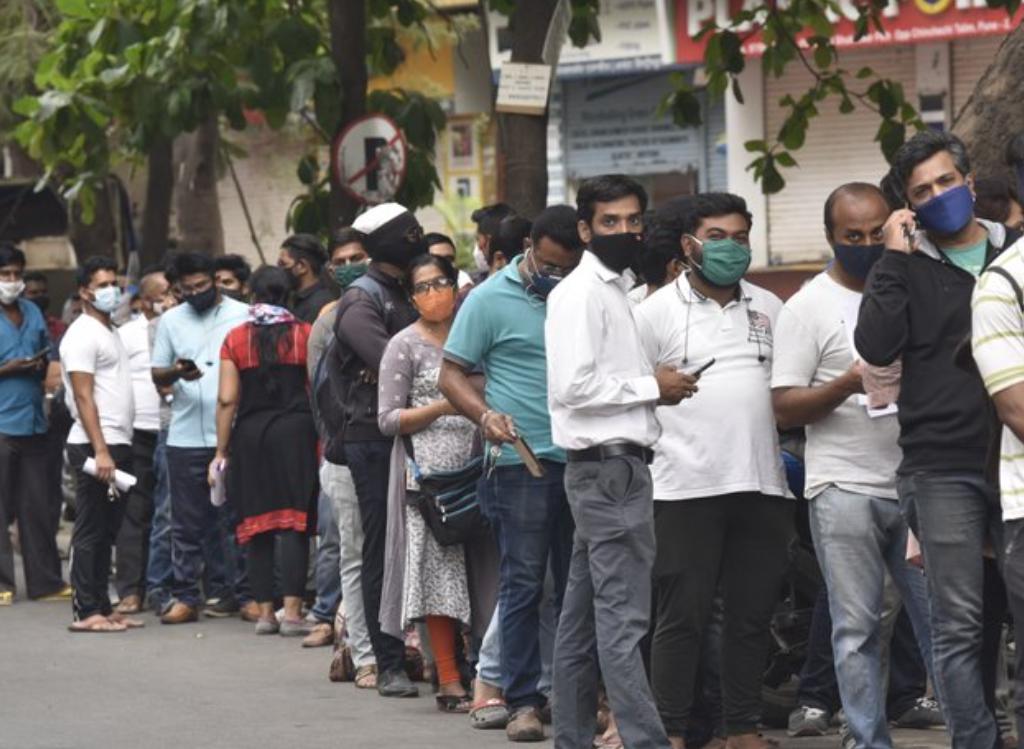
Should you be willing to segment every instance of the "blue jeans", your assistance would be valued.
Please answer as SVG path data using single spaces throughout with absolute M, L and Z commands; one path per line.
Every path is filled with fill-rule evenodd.
M 340 568 L 340 542 L 339 529 L 332 501 L 322 490 L 318 502 L 318 531 L 319 539 L 316 556 L 315 569 L 315 581 L 317 597 L 311 612 L 318 622 L 333 623 L 342 596 Z
M 572 547 L 573 522 L 564 487 L 564 464 L 543 461 L 547 475 L 534 479 L 522 465 L 500 466 L 481 485 L 483 505 L 494 526 L 501 556 L 499 597 L 502 685 L 506 701 L 511 709 L 544 705 L 545 699 L 538 688 L 541 674 L 540 613 L 549 561 L 554 583 L 554 610 L 559 611 L 564 593 Z
M 949 732 L 955 749 L 990 749 L 997 743 L 997 728 L 993 715 L 986 707 L 981 665 L 983 633 L 983 549 L 988 539 L 1002 553 L 1002 525 L 998 494 L 987 483 L 981 473 L 921 472 L 899 478 L 900 508 L 920 542 L 926 569 L 931 621 L 935 687 L 943 706 Z
M 832 623 L 832 640 L 836 673 L 841 698 L 850 729 L 859 749 L 891 749 L 892 743 L 888 728 L 882 660 L 882 615 L 886 570 L 890 573 L 911 619 L 925 664 L 931 663 L 931 644 L 926 583 L 923 574 L 906 562 L 907 527 L 896 501 L 844 491 L 833 486 L 818 495 L 810 504 L 810 525 L 816 551 L 827 585 Z
M 207 448 L 183 448 L 167 446 L 166 450 L 168 473 L 170 481 L 171 527 L 171 550 L 173 574 L 172 592 L 175 599 L 190 606 L 198 606 L 202 600 L 200 593 L 200 581 L 205 574 L 208 586 L 207 597 L 234 596 L 241 604 L 251 599 L 244 562 L 235 542 L 236 515 L 230 501 L 219 508 L 213 506 L 210 501 L 207 473 L 215 451 Z M 218 579 L 227 581 L 223 589 L 216 589 Z
M 170 597 L 173 580 L 173 572 L 171 554 L 171 518 L 168 469 L 166 451 L 167 430 L 160 430 L 153 456 L 153 468 L 155 479 L 153 498 L 153 514 L 150 535 L 147 574 L 147 595 L 150 607 L 159 612 Z

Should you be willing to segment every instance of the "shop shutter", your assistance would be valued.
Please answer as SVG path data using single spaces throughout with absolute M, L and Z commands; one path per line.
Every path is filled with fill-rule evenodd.
M 822 210 L 828 193 L 844 182 L 861 181 L 877 184 L 887 171 L 888 166 L 874 138 L 880 122 L 877 114 L 858 104 L 854 112 L 842 114 L 838 111 L 839 101 L 831 98 L 819 106 L 819 116 L 811 121 L 804 146 L 793 154 L 799 166 L 782 171 L 787 183 L 783 192 L 768 197 L 768 235 L 770 264 L 792 263 L 824 260 L 832 257 L 824 237 Z M 904 45 L 841 53 L 840 64 L 854 72 L 868 65 L 879 75 L 902 83 L 906 97 L 915 102 L 915 51 L 912 45 Z M 788 66 L 783 78 L 765 77 L 766 136 L 770 140 L 777 135 L 788 111 L 778 106 L 779 100 L 788 93 L 798 98 L 811 84 L 811 75 L 795 61 Z M 755 222 L 764 219 L 755 215 Z M 852 81 L 854 87 L 862 82 Z
M 951 46 L 952 87 L 953 93 L 951 110 L 954 120 L 968 100 L 975 86 L 991 64 L 1000 45 L 1005 36 L 989 36 L 955 40 Z

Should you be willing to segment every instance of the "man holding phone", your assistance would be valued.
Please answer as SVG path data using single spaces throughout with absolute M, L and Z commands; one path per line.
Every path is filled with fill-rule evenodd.
M 46 323 L 38 306 L 20 297 L 25 287 L 23 279 L 26 261 L 24 254 L 10 243 L 0 243 L 0 606 L 13 603 L 15 588 L 14 556 L 8 529 L 11 522 L 18 521 L 28 597 L 35 599 L 56 596 L 69 597 L 70 590 L 63 582 L 51 511 L 47 465 L 47 424 L 43 409 L 43 378 L 52 353 Z
M 856 349 L 867 363 L 883 367 L 902 357 L 902 380 L 898 402 L 902 459 L 897 486 L 903 514 L 920 541 L 927 573 L 935 680 L 954 745 L 960 749 L 990 749 L 998 739 L 995 719 L 985 704 L 981 670 L 982 632 L 983 551 L 990 541 L 1001 554 L 1002 527 L 999 497 L 986 475 L 991 426 L 988 397 L 981 377 L 955 364 L 956 351 L 972 332 L 971 297 L 980 271 L 1020 236 L 1003 226 L 978 219 L 974 216 L 973 175 L 965 145 L 952 134 L 928 130 L 914 136 L 894 154 L 892 175 L 907 208 L 894 211 L 883 228 L 885 251 L 870 273 L 860 309 L 855 336 Z
M 659 712 L 673 747 L 682 747 L 691 712 L 701 649 L 719 582 L 724 590 L 725 628 L 722 673 L 724 717 L 729 749 L 760 749 L 767 744 L 756 732 L 761 702 L 761 680 L 769 643 L 769 623 L 788 563 L 794 506 L 788 495 L 770 394 L 774 326 L 782 303 L 773 293 L 742 280 L 752 259 L 749 243 L 751 217 L 742 198 L 726 193 L 709 193 L 692 196 L 673 226 L 690 270 L 635 307 L 641 343 L 652 365 L 676 367 L 700 378 L 700 392 L 678 405 L 663 405 L 656 412 L 663 431 L 653 450 L 654 512 L 657 547 L 654 568 L 656 620 L 651 659 L 652 681 Z
M 158 388 L 173 387 L 172 417 L 168 435 L 166 452 L 170 481 L 172 534 L 173 600 L 160 619 L 165 625 L 197 621 L 200 602 L 200 578 L 203 567 L 204 538 L 219 525 L 230 579 L 226 581 L 226 591 L 206 591 L 207 596 L 220 599 L 211 612 L 224 616 L 242 606 L 244 616 L 256 617 L 255 603 L 244 599 L 242 560 L 234 545 L 234 524 L 228 505 L 217 509 L 210 504 L 207 472 L 216 448 L 216 405 L 219 382 L 220 348 L 228 332 L 248 319 L 248 306 L 224 296 L 216 285 L 214 259 L 199 252 L 185 252 L 176 256 L 170 273 L 177 283 L 184 302 L 161 316 L 151 357 L 152 377 Z

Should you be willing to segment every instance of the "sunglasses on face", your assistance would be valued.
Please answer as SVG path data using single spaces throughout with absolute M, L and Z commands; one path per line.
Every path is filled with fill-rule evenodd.
M 414 284 L 413 291 L 414 296 L 425 294 L 431 291 L 440 291 L 454 288 L 454 284 L 448 277 L 439 277 L 432 280 Z

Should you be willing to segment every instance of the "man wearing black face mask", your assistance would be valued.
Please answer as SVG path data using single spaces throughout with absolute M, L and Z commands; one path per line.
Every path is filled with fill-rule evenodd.
M 323 279 L 322 272 L 327 262 L 327 254 L 319 240 L 315 236 L 307 234 L 297 234 L 287 238 L 282 245 L 277 265 L 289 273 L 294 289 L 294 313 L 299 319 L 312 324 L 316 319 L 321 309 L 336 298 L 337 294 Z
M 507 727 L 509 738 L 516 741 L 537 740 L 544 735 L 537 712 L 547 698 L 541 692 L 540 610 L 546 572 L 550 564 L 555 583 L 556 607 L 562 601 L 572 543 L 572 520 L 564 489 L 565 453 L 552 443 L 550 415 L 546 403 L 548 386 L 543 328 L 548 294 L 578 265 L 584 249 L 576 227 L 576 211 L 569 206 L 551 206 L 538 215 L 532 229 L 532 249 L 511 255 L 512 261 L 469 295 L 456 318 L 446 343 L 440 379 L 441 391 L 464 416 L 481 425 L 488 443 L 502 447 L 496 466 L 482 486 L 481 499 L 499 534 L 502 606 L 494 616 L 481 654 L 475 703 L 481 704 L 503 693 L 512 717 Z M 547 470 L 544 477 L 531 476 L 512 444 L 518 436 L 524 439 Z M 479 365 L 488 374 L 483 398 L 469 378 Z M 494 663 L 487 643 L 500 642 L 500 660 Z
M 200 602 L 200 580 L 204 565 L 204 538 L 220 523 L 222 544 L 228 564 L 227 590 L 206 592 L 207 597 L 220 599 L 216 607 L 207 611 L 208 615 L 225 615 L 243 605 L 243 616 L 258 616 L 258 608 L 247 594 L 242 562 L 234 543 L 234 525 L 229 504 L 216 509 L 210 502 L 207 471 L 216 449 L 216 407 L 218 391 L 221 345 L 228 332 L 248 319 L 248 305 L 223 296 L 215 284 L 214 260 L 203 253 L 185 252 L 175 256 L 170 275 L 175 279 L 184 302 L 161 315 L 151 356 L 152 378 L 158 388 L 173 387 L 172 417 L 167 440 L 166 455 L 169 474 L 172 527 L 173 599 L 160 620 L 167 625 L 196 621 Z M 213 567 L 206 559 L 207 571 Z
M 60 318 L 50 314 L 51 299 L 49 295 L 48 279 L 44 274 L 36 271 L 31 271 L 24 274 L 24 281 L 25 285 L 24 298 L 35 303 L 40 309 L 44 316 L 53 345 L 58 346 L 67 326 Z
M 978 273 L 1019 236 L 1005 227 L 975 218 L 973 206 L 973 174 L 964 144 L 953 135 L 928 130 L 912 137 L 893 157 L 893 174 L 907 208 L 894 211 L 884 227 L 883 238 L 886 249 L 869 274 L 855 333 L 855 347 L 866 362 L 883 367 L 902 357 L 902 382 L 898 401 L 902 462 L 899 469 L 898 491 L 903 513 L 921 543 L 927 574 L 935 674 L 954 746 L 987 749 L 996 744 L 997 726 L 985 704 L 980 663 L 982 644 L 983 550 L 990 540 L 1001 553 L 1001 522 L 999 498 L 986 477 L 991 428 L 988 399 L 981 377 L 956 365 L 956 348 L 972 333 L 971 299 Z
M 807 427 L 805 496 L 810 500 L 810 525 L 817 555 L 825 576 L 834 624 L 834 659 L 838 685 L 850 731 L 858 746 L 890 745 L 881 650 L 882 627 L 880 606 L 887 575 L 895 582 L 920 644 L 924 664 L 931 664 L 931 644 L 926 585 L 923 576 L 905 560 L 908 530 L 897 503 L 896 470 L 900 460 L 896 415 L 870 411 L 863 391 L 860 360 L 852 340 L 866 277 L 884 251 L 883 232 L 890 209 L 881 191 L 871 184 L 851 183 L 836 189 L 825 203 L 825 234 L 835 253 L 836 261 L 788 300 L 778 321 L 772 381 L 774 410 L 781 428 Z M 911 699 L 909 704 L 892 705 L 893 718 L 922 706 Z
M 635 281 L 630 269 L 642 252 L 643 215 L 648 197 L 641 186 L 623 175 L 609 175 L 586 181 L 577 193 L 578 230 L 588 249 L 576 270 L 549 295 L 545 331 L 552 438 L 567 454 L 565 487 L 577 530 L 555 647 L 553 698 L 556 749 L 574 749 L 592 744 L 597 703 L 597 651 L 608 696 L 624 745 L 634 749 L 666 749 L 670 746 L 647 683 L 639 643 L 647 633 L 651 601 L 651 576 L 655 549 L 651 473 L 652 447 L 662 432 L 654 413 L 657 403 L 675 404 L 696 392 L 696 379 L 669 365 L 654 370 L 643 350 L 627 293 Z
M 388 203 L 372 208 L 357 218 L 352 227 L 365 237 L 363 244 L 372 261 L 365 274 L 351 283 L 338 303 L 334 332 L 337 344 L 324 356 L 329 356 L 329 379 L 333 392 L 344 395 L 345 424 L 330 442 L 344 451 L 341 456 L 326 455 L 329 461 L 348 464 L 356 489 L 364 535 L 362 555 L 362 589 L 366 621 L 377 663 L 377 690 L 382 697 L 415 697 L 419 691 L 404 672 L 405 650 L 404 641 L 381 630 L 380 611 L 384 571 L 388 488 L 392 440 L 378 429 L 377 379 L 381 358 L 390 338 L 416 320 L 418 316 L 400 282 L 412 258 L 426 252 L 422 228 L 414 216 L 400 204 Z

